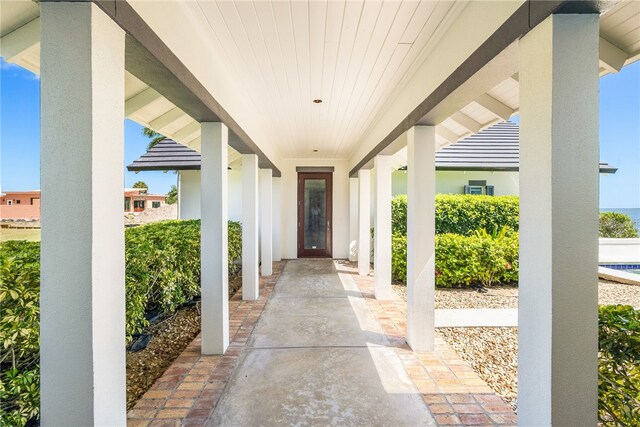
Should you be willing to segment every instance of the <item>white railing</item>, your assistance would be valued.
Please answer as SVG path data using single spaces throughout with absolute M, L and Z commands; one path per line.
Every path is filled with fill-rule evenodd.
M 599 238 L 599 263 L 640 263 L 640 238 Z

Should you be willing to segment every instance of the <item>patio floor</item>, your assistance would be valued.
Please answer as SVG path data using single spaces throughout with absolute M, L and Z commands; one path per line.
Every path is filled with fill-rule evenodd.
M 406 320 L 403 303 L 399 298 L 389 301 L 378 301 L 373 296 L 373 279 L 369 276 L 358 276 L 356 267 L 347 262 L 314 259 L 274 263 L 274 275 L 261 280 L 261 298 L 257 301 L 242 301 L 237 294 L 230 302 L 232 342 L 225 356 L 201 356 L 198 337 L 183 353 L 129 413 L 129 426 L 228 425 L 389 425 L 400 426 L 437 425 L 515 425 L 516 418 L 510 408 L 438 337 L 434 353 L 416 354 L 409 349 L 404 339 Z

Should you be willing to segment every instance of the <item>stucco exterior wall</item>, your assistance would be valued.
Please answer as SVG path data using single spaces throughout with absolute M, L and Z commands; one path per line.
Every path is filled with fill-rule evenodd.
M 0 205 L 0 219 L 17 219 L 36 220 L 40 219 L 40 204 L 38 203 L 33 205 L 26 204 L 4 205 Z
M 519 195 L 519 177 L 518 172 L 505 172 L 461 171 L 436 171 L 436 192 L 443 194 L 464 194 L 464 185 L 468 184 L 469 180 L 486 180 L 488 185 L 494 185 L 495 195 Z M 403 194 L 407 194 L 407 175 L 406 171 L 398 171 L 393 172 L 392 189 L 393 195 Z
M 282 174 L 281 183 L 281 214 L 280 218 L 282 234 L 282 258 L 297 258 L 297 176 L 296 167 L 311 166 L 334 167 L 333 180 L 333 228 L 332 232 L 333 248 L 333 258 L 348 258 L 349 252 L 349 172 L 347 160 L 324 159 L 285 159 L 279 163 Z

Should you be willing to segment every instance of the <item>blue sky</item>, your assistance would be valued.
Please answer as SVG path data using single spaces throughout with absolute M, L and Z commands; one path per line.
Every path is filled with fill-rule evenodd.
M 603 77 L 600 81 L 600 159 L 619 168 L 615 175 L 605 175 L 601 177 L 600 204 L 601 208 L 640 208 L 640 62 L 636 62 L 618 73 Z M 0 59 L 0 177 L 2 191 L 39 189 L 39 80 L 35 75 L 19 67 L 8 64 Z M 130 187 L 136 180 L 144 180 L 149 186 L 149 191 L 153 193 L 166 193 L 176 181 L 176 175 L 171 172 L 141 172 L 137 174 L 125 171 L 125 186 Z M 125 119 L 125 166 L 145 152 L 149 140 L 141 134 L 141 126 Z

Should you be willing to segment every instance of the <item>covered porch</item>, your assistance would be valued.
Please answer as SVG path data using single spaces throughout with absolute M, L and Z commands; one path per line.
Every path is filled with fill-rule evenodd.
M 526 1 L 504 2 L 274 2 L 165 2 L 161 7 L 145 1 L 3 2 L 2 57 L 41 74 L 41 135 L 42 238 L 41 255 L 41 417 L 43 425 L 125 425 L 124 302 L 124 241 L 122 232 L 123 118 L 128 117 L 200 152 L 201 170 L 181 182 L 181 213 L 201 219 L 202 336 L 185 354 L 185 369 L 212 370 L 213 376 L 230 374 L 250 335 L 243 322 L 256 322 L 281 260 L 320 256 L 356 262 L 359 279 L 349 263 L 348 275 L 358 288 L 351 289 L 377 314 L 385 338 L 413 383 L 406 386 L 425 395 L 447 393 L 430 374 L 417 381 L 410 372 L 429 372 L 429 359 L 444 362 L 451 356 L 436 339 L 434 313 L 434 211 L 436 150 L 519 112 L 520 116 L 520 182 L 519 425 L 596 425 L 597 401 L 598 125 L 598 78 L 640 58 L 639 2 Z M 408 165 L 408 241 L 406 321 L 391 289 L 391 175 L 395 168 Z M 259 301 L 255 307 L 228 301 L 227 218 L 242 220 L 242 301 Z M 176 382 L 178 391 L 196 387 L 212 402 L 221 391 L 211 380 Z M 478 411 L 497 424 L 473 388 L 447 366 Z M 371 273 L 370 228 L 375 228 L 373 283 L 359 283 Z M 81 212 L 69 237 L 67 209 Z M 148 399 L 174 400 L 158 386 Z M 153 407 L 153 418 L 165 410 Z

